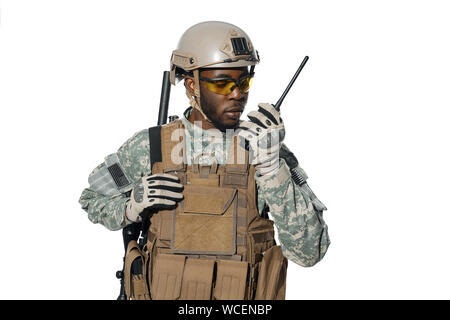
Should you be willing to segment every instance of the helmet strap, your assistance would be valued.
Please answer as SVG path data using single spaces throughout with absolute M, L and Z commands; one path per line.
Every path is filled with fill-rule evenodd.
M 186 94 L 189 99 L 190 103 L 191 106 L 199 111 L 203 117 L 204 117 L 205 121 L 212 122 L 205 114 L 202 109 L 201 107 L 200 100 L 200 92 L 199 73 L 199 69 L 195 69 L 194 71 L 193 69 L 194 81 L 195 85 L 194 96 L 192 96 L 186 88 Z

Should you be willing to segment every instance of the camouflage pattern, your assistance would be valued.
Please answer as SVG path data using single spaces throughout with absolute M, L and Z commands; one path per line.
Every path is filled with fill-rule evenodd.
M 88 213 L 88 217 L 92 223 L 99 223 L 111 230 L 118 230 L 132 222 L 125 219 L 124 215 L 126 203 L 128 199 L 124 194 L 118 192 L 115 194 L 107 196 L 96 192 L 89 188 L 85 188 L 82 193 L 79 202 L 84 210 Z M 123 144 L 116 153 L 118 157 L 122 167 L 126 174 L 133 182 L 130 187 L 130 191 L 143 175 L 150 173 L 149 144 L 149 137 L 148 130 L 146 129 L 137 133 Z M 93 170 L 90 176 L 94 175 L 97 171 L 106 166 L 104 162 Z
M 323 212 L 316 209 L 308 195 L 297 185 L 293 181 L 290 176 L 290 172 L 288 167 L 282 159 L 277 173 L 267 176 L 255 177 L 258 189 L 258 203 L 260 208 L 265 201 L 268 205 L 278 231 L 278 235 L 284 255 L 290 260 L 302 266 L 307 267 L 312 266 L 322 259 L 326 252 L 330 243 L 327 227 L 323 219 Z
M 258 207 L 262 210 L 264 203 L 268 205 L 278 231 L 280 241 L 284 255 L 292 261 L 302 266 L 312 266 L 323 258 L 330 243 L 326 224 L 323 219 L 323 212 L 316 209 L 304 188 L 298 187 L 291 178 L 289 169 L 282 159 L 279 168 L 275 174 L 255 177 L 258 189 Z M 94 223 L 99 223 L 111 230 L 118 230 L 131 222 L 124 218 L 125 207 L 128 199 L 123 193 L 118 193 L 108 196 L 100 194 L 89 188 L 83 190 L 79 201 L 83 208 L 88 214 L 88 218 Z M 191 109 L 187 109 L 182 119 L 185 129 L 187 163 L 191 165 L 199 154 L 213 154 L 219 164 L 226 163 L 227 149 L 231 140 L 230 136 L 217 130 L 204 130 L 188 121 Z M 146 129 L 137 133 L 122 145 L 117 152 L 118 157 L 123 169 L 132 182 L 130 189 L 141 180 L 142 176 L 150 174 L 150 147 L 148 130 Z M 93 174 L 106 165 L 102 162 L 91 174 Z
M 231 141 L 231 135 L 228 135 L 218 130 L 204 130 L 200 127 L 191 123 L 186 117 L 182 117 L 182 122 L 185 128 L 186 146 L 186 160 L 187 164 L 193 164 L 195 159 L 202 154 L 212 155 L 213 157 L 202 157 L 204 166 L 210 164 L 214 157 L 218 163 L 219 164 L 225 164 L 228 147 Z

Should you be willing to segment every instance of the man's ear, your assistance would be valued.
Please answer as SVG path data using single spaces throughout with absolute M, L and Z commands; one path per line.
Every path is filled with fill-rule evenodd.
M 195 82 L 193 78 L 191 77 L 185 77 L 184 82 L 184 84 L 188 91 L 191 96 L 195 96 Z

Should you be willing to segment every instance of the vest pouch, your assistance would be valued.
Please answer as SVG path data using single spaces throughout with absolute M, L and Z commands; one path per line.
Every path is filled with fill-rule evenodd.
M 151 284 L 151 292 L 153 300 L 176 300 L 180 298 L 182 280 L 185 264 L 186 257 L 182 255 L 164 254 L 160 253 L 154 257 Z
M 221 260 L 217 260 L 217 269 L 216 284 L 215 284 L 213 297 L 217 300 L 243 300 L 245 296 L 247 285 L 248 262 L 243 261 Z
M 261 262 L 258 278 L 255 300 L 285 300 L 287 267 L 287 260 L 283 255 L 282 250 L 280 246 L 273 246 L 266 251 Z
M 268 229 L 267 226 L 266 228 L 261 230 L 255 231 L 251 231 L 249 234 L 253 241 L 252 244 L 253 244 L 253 248 L 252 249 L 255 254 L 261 254 L 263 253 L 270 248 L 275 245 L 274 235 L 274 231 L 273 228 Z M 257 258 L 255 262 L 258 262 Z
M 236 225 L 237 203 L 237 190 L 229 188 L 212 187 L 193 185 L 186 185 L 183 192 L 184 199 L 177 208 L 177 212 L 174 217 L 172 243 L 171 248 L 173 253 L 194 254 L 221 255 L 233 255 L 236 251 Z
M 215 260 L 207 259 L 187 258 L 184 271 L 182 282 L 181 296 L 180 299 L 183 300 L 210 300 L 211 296 L 214 268 L 215 264 Z
M 183 213 L 189 214 L 201 214 L 220 215 L 224 215 L 234 199 L 237 191 L 236 189 L 206 186 L 192 185 L 186 185 L 184 190 Z
M 139 249 L 138 245 L 136 241 L 130 241 L 127 250 L 125 259 L 124 272 L 124 280 L 125 292 L 128 300 L 146 300 L 150 299 L 145 275 L 144 270 L 144 258 L 142 254 Z

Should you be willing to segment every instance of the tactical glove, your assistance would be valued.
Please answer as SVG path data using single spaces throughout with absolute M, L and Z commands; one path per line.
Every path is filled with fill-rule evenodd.
M 130 199 L 127 203 L 126 208 L 126 215 L 127 219 L 136 222 L 142 221 L 142 217 L 139 215 L 147 208 L 151 208 L 156 210 L 169 208 L 175 205 L 178 201 L 182 200 L 183 196 L 181 192 L 183 189 L 183 185 L 179 183 L 179 179 L 175 176 L 167 174 L 157 174 L 143 177 L 140 182 L 136 185 L 132 191 Z
M 250 163 L 254 165 L 256 170 L 259 175 L 265 175 L 274 173 L 279 167 L 279 153 L 280 147 L 285 135 L 285 128 L 279 112 L 270 104 L 260 102 L 258 111 L 253 111 L 248 114 L 249 121 L 243 121 L 239 126 L 238 131 L 238 135 L 249 142 L 249 150 L 251 153 L 251 158 Z

